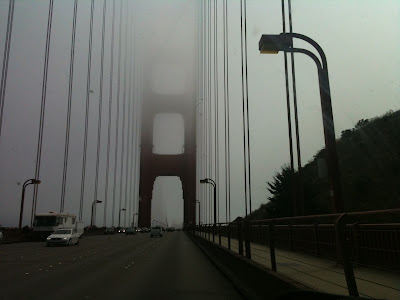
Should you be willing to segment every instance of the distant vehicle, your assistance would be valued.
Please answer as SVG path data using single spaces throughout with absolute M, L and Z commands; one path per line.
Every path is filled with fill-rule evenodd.
M 127 235 L 134 235 L 136 234 L 136 230 L 134 228 L 128 227 L 130 228 L 126 228 L 125 233 Z
M 118 233 L 125 233 L 126 229 L 124 228 L 120 228 L 118 231 Z
M 113 227 L 106 227 L 105 232 L 104 230 L 104 235 L 111 234 L 115 234 L 115 228 Z
M 46 246 L 59 245 L 71 246 L 73 244 L 78 245 L 79 243 L 79 238 L 80 236 L 76 230 L 77 229 L 58 229 L 49 236 L 47 237 L 46 242 Z
M 34 234 L 39 235 L 43 239 L 50 235 L 52 233 L 59 229 L 74 229 L 77 233 L 80 239 L 83 235 L 84 231 L 84 223 L 76 220 L 76 216 L 71 214 L 50 212 L 48 213 L 44 213 L 36 214 L 34 219 L 33 230 Z
M 178 231 L 179 231 L 183 230 L 180 228 L 175 229 Z
M 140 231 L 141 233 L 145 233 L 149 232 L 149 228 L 146 227 L 142 227 Z
M 173 227 L 169 227 L 165 230 L 169 232 L 174 232 L 175 230 L 175 228 Z
M 136 228 L 136 232 L 141 232 L 141 228 Z
M 3 239 L 3 233 L 1 229 L 0 230 L 0 241 L 4 240 Z
M 158 226 L 154 226 L 156 227 L 151 227 L 150 234 L 151 237 L 159 236 L 162 237 L 163 235 L 162 228 Z

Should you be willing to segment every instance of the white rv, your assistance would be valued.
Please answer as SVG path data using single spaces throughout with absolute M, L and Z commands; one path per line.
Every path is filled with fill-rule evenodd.
M 33 231 L 40 235 L 42 239 L 45 238 L 55 231 L 59 229 L 76 229 L 76 230 L 80 237 L 82 237 L 84 230 L 84 223 L 76 220 L 76 216 L 71 214 L 65 213 L 60 213 L 50 212 L 48 213 L 40 213 L 35 215 L 33 227 Z

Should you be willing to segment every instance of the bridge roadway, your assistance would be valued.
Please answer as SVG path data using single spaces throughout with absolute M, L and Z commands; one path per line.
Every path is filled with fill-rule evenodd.
M 184 232 L 166 232 L 162 238 L 150 238 L 148 233 L 127 236 L 120 234 L 101 236 L 84 237 L 78 246 L 64 247 L 45 247 L 44 243 L 35 242 L 0 245 L 0 299 L 140 299 L 242 299 L 240 295 L 230 282 L 214 267 Z

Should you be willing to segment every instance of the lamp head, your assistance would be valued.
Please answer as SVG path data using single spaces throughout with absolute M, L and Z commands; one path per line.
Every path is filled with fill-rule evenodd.
M 201 178 L 200 183 L 204 184 L 202 183 L 207 183 L 208 181 L 208 179 L 202 179 Z
M 41 181 L 37 179 L 33 179 L 31 180 L 32 184 L 40 184 L 41 182 Z
M 286 33 L 282 33 L 278 35 L 273 35 L 263 34 L 260 39 L 259 44 L 259 49 L 260 53 L 265 54 L 275 54 L 279 52 L 280 51 L 287 51 L 291 48 L 293 47 L 293 40 L 290 34 Z

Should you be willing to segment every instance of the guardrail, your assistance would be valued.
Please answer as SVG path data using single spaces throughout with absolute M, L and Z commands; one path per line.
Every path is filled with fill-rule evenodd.
M 399 271 L 400 267 L 400 223 L 383 223 L 389 220 L 400 220 L 400 209 L 391 209 L 389 210 L 373 211 L 353 213 L 335 214 L 294 217 L 249 221 L 244 220 L 237 222 L 229 223 L 207 224 L 191 228 L 191 230 L 198 231 L 200 235 L 221 245 L 221 237 L 228 238 L 228 248 L 231 249 L 231 240 L 235 238 L 238 242 L 239 254 L 251 258 L 251 243 L 267 245 L 270 253 L 271 269 L 277 271 L 275 248 L 305 253 L 325 258 L 335 259 L 337 264 L 343 266 L 348 290 L 351 296 L 359 296 L 352 265 L 362 265 Z

